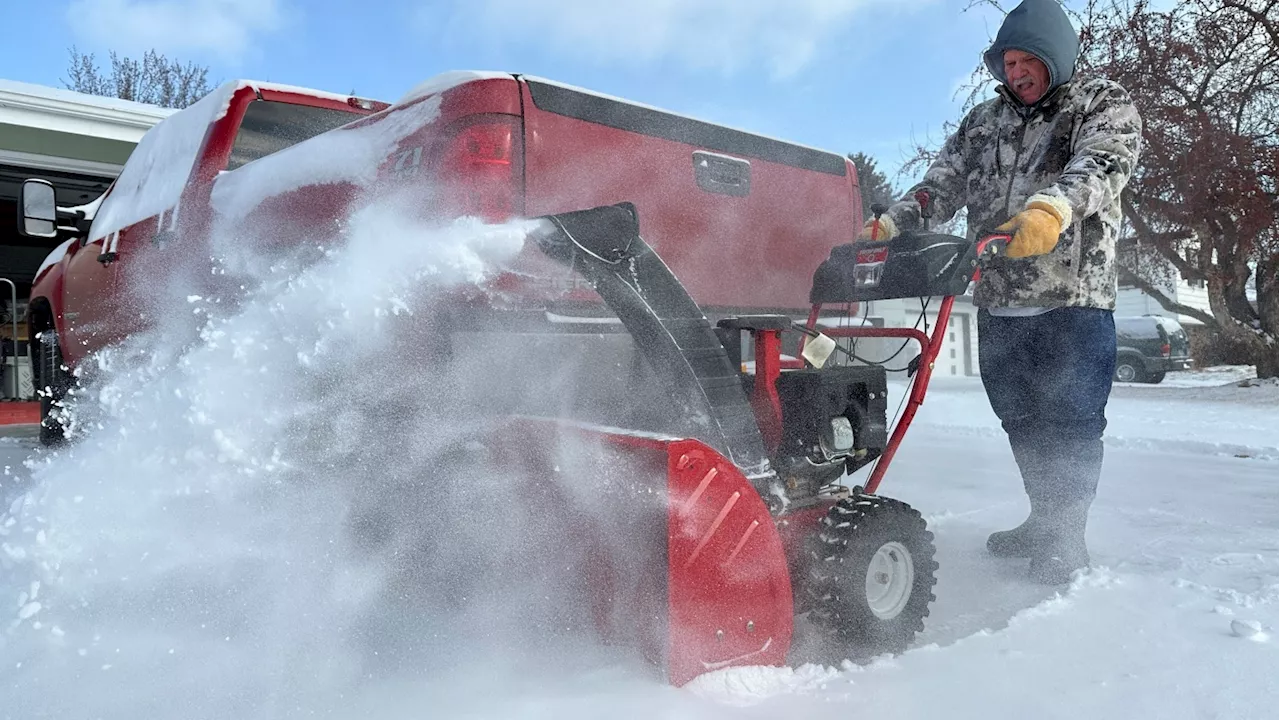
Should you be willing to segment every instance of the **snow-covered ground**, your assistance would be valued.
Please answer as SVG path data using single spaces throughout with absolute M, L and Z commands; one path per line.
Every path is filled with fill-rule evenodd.
M 1275 460 L 1277 456 L 1276 384 L 1242 388 L 1235 380 L 1213 385 L 1202 380 L 1218 375 L 1236 378 L 1243 373 L 1226 369 L 1219 372 L 1204 372 L 1184 385 L 1114 384 L 1105 439 L 1110 448 L 1142 448 L 1183 453 L 1188 452 L 1247 456 Z M 1004 437 L 999 422 L 987 404 L 981 383 L 975 378 L 938 377 L 932 383 L 929 395 L 918 416 L 923 423 L 952 429 L 956 434 Z
M 632 660 L 570 640 L 551 642 L 523 620 L 552 603 L 547 588 L 500 585 L 477 593 L 445 587 L 380 632 L 410 649 L 393 658 L 364 658 L 353 646 L 357 612 L 378 601 L 369 588 L 389 581 L 376 567 L 345 562 L 337 530 L 347 504 L 370 499 L 397 502 L 453 423 L 413 414 L 411 427 L 391 422 L 399 400 L 421 379 L 395 374 L 399 337 L 384 324 L 430 300 L 411 288 L 470 281 L 483 263 L 510 252 L 510 235 L 405 239 L 384 215 L 354 219 L 351 255 L 339 251 L 286 283 L 265 274 L 231 326 L 212 324 L 202 343 L 111 359 L 87 413 L 96 431 L 54 457 L 37 449 L 30 428 L 9 429 L 0 440 L 0 498 L 0 651 L 0 717 L 207 718 L 841 718 L 1276 718 L 1278 711 L 1278 494 L 1280 427 L 1276 386 L 1218 385 L 1211 374 L 1174 376 L 1159 386 L 1117 386 L 1110 406 L 1107 462 L 1088 536 L 1096 567 L 1068 588 L 1046 588 L 1025 581 L 1025 562 L 990 559 L 983 546 L 988 532 L 1020 523 L 1027 509 L 1013 461 L 977 380 L 938 378 L 881 489 L 922 509 L 935 532 L 941 566 L 932 615 L 916 649 L 866 665 L 734 668 L 705 675 L 684 688 L 669 688 Z M 433 533 L 432 563 L 466 568 L 511 550 L 490 532 L 496 504 L 505 522 L 521 513 L 503 478 L 477 475 L 469 494 L 439 496 L 414 519 Z M 398 270 L 367 283 L 382 268 L 364 261 L 395 252 Z M 358 281 L 368 294 L 353 299 L 332 291 Z M 195 297 L 195 312 L 218 313 Z M 404 255 L 417 241 L 429 250 Z
M 1256 379 L 1256 374 L 1253 366 L 1218 366 L 1207 368 L 1183 371 L 1176 371 L 1168 373 L 1161 383 L 1156 384 L 1140 383 L 1123 383 L 1127 387 L 1141 388 L 1174 387 L 1218 387 L 1223 385 Z
M 938 599 L 918 649 L 868 667 L 728 670 L 696 681 L 698 696 L 746 706 L 743 716 L 797 717 L 843 704 L 855 715 L 910 718 L 1127 717 L 1194 718 L 1269 718 L 1277 715 L 1277 448 L 1280 429 L 1276 388 L 1116 389 L 1111 402 L 1107 461 L 1088 535 L 1096 569 L 1065 590 L 1037 588 L 1022 580 L 1025 563 L 992 559 L 984 552 L 987 533 L 1022 521 L 1026 508 L 1016 470 L 976 380 L 942 378 L 933 388 L 882 490 L 923 508 L 937 536 L 940 565 Z M 1263 632 L 1255 635 L 1247 623 L 1259 623 Z

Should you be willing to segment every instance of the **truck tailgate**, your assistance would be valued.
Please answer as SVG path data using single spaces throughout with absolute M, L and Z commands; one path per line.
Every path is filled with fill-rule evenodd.
M 862 217 L 854 169 L 843 156 L 719 126 L 533 77 L 522 77 L 525 156 L 525 211 L 530 216 L 627 201 L 637 205 L 643 235 L 705 310 L 764 309 L 806 309 L 812 274 L 833 246 L 851 241 Z

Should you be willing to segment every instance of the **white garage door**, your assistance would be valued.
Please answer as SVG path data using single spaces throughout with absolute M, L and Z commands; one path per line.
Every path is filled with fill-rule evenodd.
M 972 374 L 975 370 L 969 351 L 969 314 L 953 313 L 949 318 L 947 330 L 943 337 L 943 344 L 935 362 L 934 374 L 949 375 L 962 376 Z M 936 326 L 937 314 L 929 314 L 930 331 Z

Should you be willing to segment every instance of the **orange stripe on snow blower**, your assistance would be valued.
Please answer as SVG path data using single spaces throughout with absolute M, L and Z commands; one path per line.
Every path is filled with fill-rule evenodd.
M 713 466 L 707 472 L 693 493 L 683 507 L 681 512 L 686 515 L 693 509 L 712 481 L 718 473 L 718 469 Z
M 731 510 L 741 496 L 741 492 L 734 492 L 726 502 L 683 566 L 687 570 L 696 560 L 704 548 Z
M 751 536 L 760 525 L 759 520 L 753 520 L 731 552 L 723 564 L 728 565 L 733 561 Z

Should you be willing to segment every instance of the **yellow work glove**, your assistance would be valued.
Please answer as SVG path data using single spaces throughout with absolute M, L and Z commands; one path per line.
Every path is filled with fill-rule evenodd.
M 878 224 L 875 234 L 875 241 L 885 241 L 891 239 L 897 235 L 898 231 L 894 222 L 888 215 L 883 215 L 878 219 L 874 218 L 869 219 L 860 233 L 858 237 L 858 241 L 869 241 L 873 240 L 872 233 Z
M 1046 254 L 1054 249 L 1062 234 L 1071 222 L 1072 211 L 1069 204 L 1063 199 L 1051 196 L 1036 195 L 1027 200 L 1023 210 L 1008 221 L 997 228 L 997 232 L 1007 232 L 1013 236 L 1008 245 L 1006 253 L 1008 257 L 1021 258 Z

